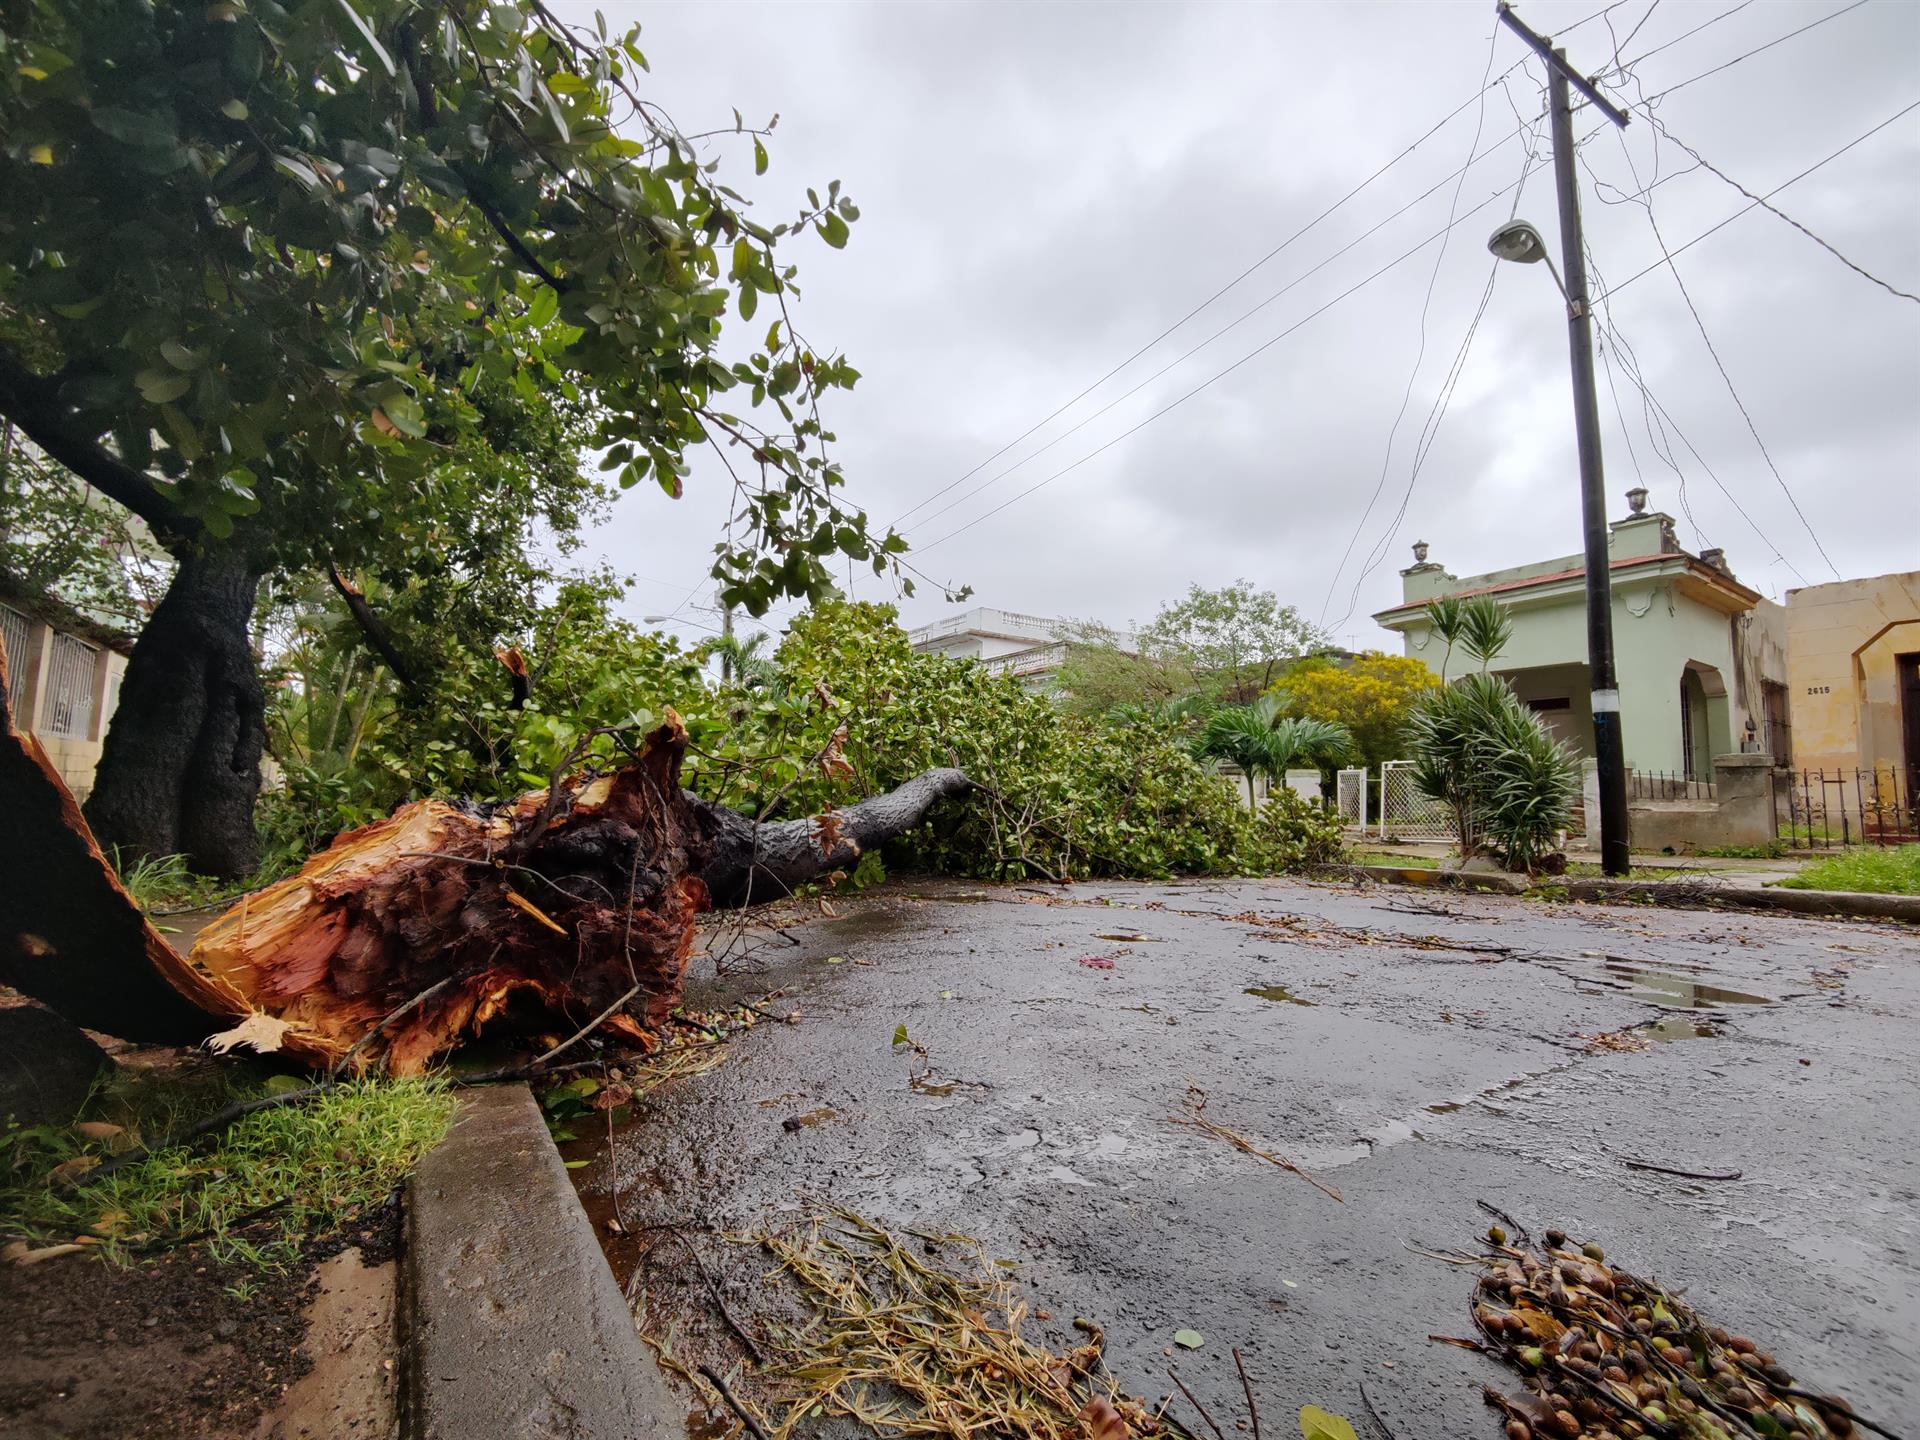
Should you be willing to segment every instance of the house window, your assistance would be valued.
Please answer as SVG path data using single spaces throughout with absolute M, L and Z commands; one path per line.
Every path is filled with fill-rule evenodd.
M 0 639 L 4 642 L 10 678 L 16 689 L 23 684 L 29 663 L 31 636 L 31 622 L 28 617 L 9 607 L 0 604 Z
M 53 644 L 47 698 L 43 713 L 45 728 L 52 735 L 82 739 L 89 738 L 95 680 L 100 653 L 97 648 L 64 633 L 56 633 Z

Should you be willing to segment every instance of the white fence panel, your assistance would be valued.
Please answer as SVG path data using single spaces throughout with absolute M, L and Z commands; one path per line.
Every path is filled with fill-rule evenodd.
M 1385 761 L 1381 768 L 1380 833 L 1381 840 L 1446 840 L 1452 838 L 1451 813 L 1444 804 L 1427 796 L 1415 785 L 1412 773 L 1413 761 Z
M 1345 768 L 1336 773 L 1336 808 L 1343 827 L 1365 831 L 1368 820 L 1368 771 L 1363 768 Z

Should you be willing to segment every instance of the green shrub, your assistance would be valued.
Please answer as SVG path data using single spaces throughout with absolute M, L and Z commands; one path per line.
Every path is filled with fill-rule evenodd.
M 1450 807 L 1463 857 L 1489 846 L 1512 868 L 1532 870 L 1570 823 L 1572 802 L 1579 788 L 1579 762 L 1516 697 L 1502 678 L 1481 672 L 1422 697 L 1411 719 L 1415 783 L 1423 792 Z

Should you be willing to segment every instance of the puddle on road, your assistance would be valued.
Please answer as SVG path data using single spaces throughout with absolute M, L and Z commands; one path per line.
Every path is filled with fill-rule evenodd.
M 1271 1002 L 1286 1003 L 1311 1008 L 1319 1003 L 1298 996 L 1285 987 L 1277 985 L 1247 987 L 1243 993 Z
M 1610 958 L 1603 963 L 1607 974 L 1628 980 L 1632 984 L 1631 998 L 1687 1010 L 1711 1010 L 1724 1005 L 1769 1005 L 1775 1002 L 1766 996 L 1701 982 L 1690 975 L 1627 961 Z
M 1096 933 L 1094 938 L 1116 942 L 1149 943 L 1163 943 L 1160 938 L 1132 932 L 1116 932 L 1106 933 Z
M 839 1113 L 832 1106 L 826 1106 L 789 1118 L 782 1122 L 784 1128 L 790 1131 L 795 1131 L 802 1128 L 811 1128 L 837 1118 Z
M 1716 1038 L 1724 1032 L 1712 1021 L 1690 1019 L 1682 1015 L 1665 1016 L 1652 1025 L 1641 1027 L 1640 1033 L 1657 1040 L 1670 1041 L 1694 1038 Z

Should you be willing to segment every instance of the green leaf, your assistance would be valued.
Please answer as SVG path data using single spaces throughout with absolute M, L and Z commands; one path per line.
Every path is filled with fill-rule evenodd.
M 417 400 L 401 391 L 384 397 L 380 407 L 396 429 L 412 438 L 422 438 L 426 433 L 426 425 L 423 412 Z
M 574 1159 L 564 1161 L 565 1168 L 569 1170 L 575 1170 L 587 1167 L 592 1161 L 585 1159 Z
M 904 1023 L 897 1025 L 891 1042 L 893 1046 L 912 1044 Z
M 389 77 L 394 77 L 397 73 L 393 59 L 367 22 L 349 0 L 337 0 L 341 9 L 361 36 Z
M 559 297 L 553 289 L 543 286 L 536 293 L 529 305 L 527 316 L 528 323 L 535 328 L 543 328 L 554 318 L 558 311 Z
M 234 121 L 244 121 L 248 119 L 250 113 L 249 108 L 244 101 L 236 98 L 227 101 L 220 106 L 221 113 Z
M 167 404 L 182 397 L 191 389 L 193 382 L 191 376 L 158 369 L 149 369 L 139 372 L 135 377 L 135 383 L 143 398 L 153 404 Z
M 289 1075 L 273 1075 L 266 1080 L 263 1087 L 265 1093 L 271 1095 L 280 1095 L 304 1088 L 304 1082 L 299 1078 Z
M 1343 1417 L 1326 1411 L 1314 1405 L 1303 1405 L 1299 1413 L 1299 1422 L 1304 1440 L 1358 1440 L 1353 1424 Z
M 1201 1333 L 1191 1329 L 1182 1329 L 1175 1332 L 1173 1339 L 1175 1344 L 1185 1349 L 1199 1349 L 1204 1343 L 1205 1338 Z
M 682 483 L 678 475 L 664 465 L 655 467 L 656 480 L 662 490 L 671 498 L 677 500 L 682 497 L 683 489 Z
M 160 350 L 162 357 L 174 368 L 185 371 L 199 368 L 204 362 L 205 357 L 177 341 L 169 340 L 162 343 Z
M 844 248 L 848 240 L 850 233 L 847 223 L 838 214 L 830 213 L 825 216 L 816 228 L 826 242 L 835 249 Z
M 767 150 L 759 138 L 755 136 L 753 143 L 755 170 L 756 175 L 764 174 L 767 170 L 769 165 L 769 158 Z
M 738 313 L 742 321 L 751 321 L 757 309 L 758 299 L 758 291 L 749 284 L 740 289 L 738 304 Z

